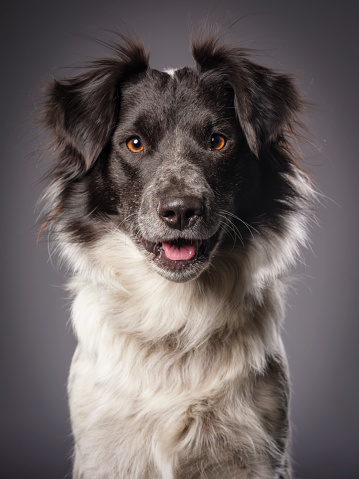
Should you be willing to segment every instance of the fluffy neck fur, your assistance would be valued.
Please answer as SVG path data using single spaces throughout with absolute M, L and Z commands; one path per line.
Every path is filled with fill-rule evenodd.
M 260 372 L 265 365 L 266 358 L 275 352 L 280 342 L 279 332 L 283 308 L 281 296 L 283 287 L 280 280 L 274 279 L 259 289 L 248 284 L 249 262 L 235 250 L 223 257 L 219 254 L 215 254 L 210 268 L 197 279 L 185 284 L 172 283 L 156 274 L 130 239 L 117 232 L 108 235 L 101 244 L 91 250 L 91 265 L 76 247 L 67 248 L 66 254 L 77 267 L 77 272 L 70 284 L 74 299 L 72 316 L 74 328 L 83 352 L 95 361 L 100 358 L 103 379 L 112 375 L 122 361 L 125 349 L 128 372 L 133 378 L 141 377 L 142 384 L 136 384 L 136 379 L 129 381 L 135 389 L 145 387 L 154 390 L 160 388 L 198 389 L 199 384 L 206 382 L 209 371 L 220 376 L 222 381 L 231 376 L 246 376 L 252 371 Z M 146 374 L 135 374 L 138 367 L 146 367 Z M 196 358 L 197 368 L 190 367 L 194 354 Z M 121 262 L 121 271 L 115 267 Z M 132 365 L 130 359 L 132 351 Z

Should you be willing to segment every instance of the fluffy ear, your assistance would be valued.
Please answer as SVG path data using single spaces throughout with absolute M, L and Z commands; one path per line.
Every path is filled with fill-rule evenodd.
M 52 130 L 54 146 L 60 150 L 59 160 L 64 168 L 65 164 L 71 167 L 72 171 L 83 171 L 90 168 L 108 141 L 117 121 L 120 96 L 120 87 L 122 83 L 144 71 L 148 68 L 148 57 L 141 43 L 127 40 L 123 46 L 116 45 L 109 47 L 116 53 L 115 58 L 96 61 L 91 64 L 89 70 L 74 78 L 63 81 L 54 81 L 47 86 L 46 100 L 42 118 L 43 123 Z
M 289 75 L 277 73 L 270 69 L 258 65 L 248 60 L 246 52 L 240 48 L 218 45 L 217 37 L 195 40 L 192 46 L 193 56 L 201 73 L 208 74 L 216 71 L 220 76 L 234 91 L 234 104 L 238 118 L 245 134 L 249 147 L 257 157 L 261 149 L 266 143 L 274 141 L 288 129 L 291 130 L 291 124 L 302 107 L 302 102 L 292 79 Z

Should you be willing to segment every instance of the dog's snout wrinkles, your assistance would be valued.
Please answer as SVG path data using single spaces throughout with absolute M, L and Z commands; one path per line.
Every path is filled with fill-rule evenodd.
M 203 213 L 203 203 L 201 199 L 192 196 L 176 197 L 168 196 L 159 200 L 157 211 L 159 216 L 170 228 L 181 230 L 192 227 Z

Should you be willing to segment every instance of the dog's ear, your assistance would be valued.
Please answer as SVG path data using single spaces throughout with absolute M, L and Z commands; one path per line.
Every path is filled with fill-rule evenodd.
M 142 44 L 136 41 L 127 40 L 123 45 L 112 45 L 111 50 L 115 53 L 115 57 L 91 63 L 89 70 L 78 76 L 64 81 L 53 80 L 47 87 L 45 103 L 41 120 L 46 126 L 52 130 L 54 148 L 60 151 L 59 160 L 63 167 L 68 166 L 72 172 L 84 171 L 90 168 L 108 141 L 116 124 L 119 108 L 121 83 L 125 82 L 144 71 L 148 68 L 148 57 Z
M 234 90 L 234 107 L 250 148 L 253 153 L 258 157 L 262 147 L 266 144 L 277 139 L 287 130 L 291 130 L 297 114 L 302 108 L 302 103 L 293 80 L 290 75 L 277 73 L 270 69 L 256 64 L 248 60 L 245 50 L 235 47 L 218 45 L 217 37 L 195 40 L 192 46 L 192 52 L 198 68 L 201 73 L 209 75 L 213 72 L 217 72 L 221 81 L 225 82 Z

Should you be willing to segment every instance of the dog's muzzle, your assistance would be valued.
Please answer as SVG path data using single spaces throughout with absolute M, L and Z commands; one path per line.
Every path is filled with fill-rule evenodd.
M 168 238 L 164 237 L 156 241 L 150 241 L 140 236 L 139 240 L 149 254 L 158 272 L 169 279 L 176 281 L 186 281 L 198 275 L 199 273 L 208 262 L 210 253 L 213 249 L 218 239 L 218 233 L 209 238 L 201 237 L 196 237 L 195 230 L 198 231 L 203 228 L 196 228 L 202 220 L 204 222 L 205 207 L 204 202 L 200 198 L 193 196 L 166 196 L 159 200 L 157 206 L 157 214 L 160 219 L 168 229 L 169 233 Z M 173 235 L 177 231 L 179 235 Z

